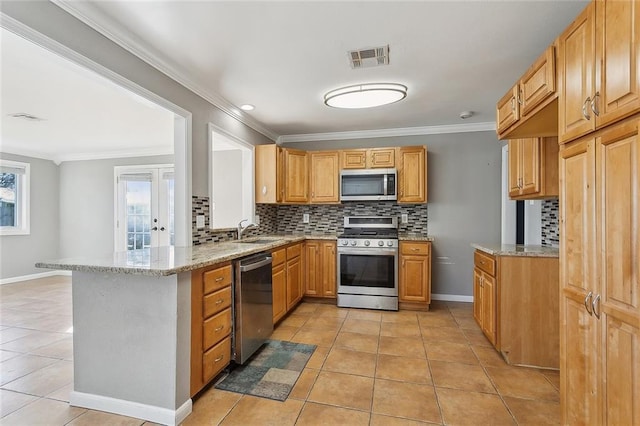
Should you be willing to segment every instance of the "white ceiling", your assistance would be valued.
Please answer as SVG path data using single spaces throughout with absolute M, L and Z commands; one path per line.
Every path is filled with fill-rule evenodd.
M 173 153 L 173 136 L 174 114 L 158 106 L 94 73 L 36 45 L 2 28 L 0 32 L 1 62 L 1 128 L 0 151 L 59 161 Z M 8 116 L 15 113 L 25 113 L 42 118 L 42 121 L 29 121 Z
M 525 1 L 264 1 L 107 1 L 77 2 L 57 0 L 56 3 L 192 89 L 271 137 L 289 135 L 285 140 L 302 140 L 336 132 L 473 124 L 490 128 L 495 119 L 495 103 L 527 68 L 587 4 L 587 0 Z M 338 110 L 323 105 L 323 93 L 338 87 L 364 82 L 397 82 L 409 86 L 407 99 L 395 104 L 366 110 Z M 347 50 L 390 45 L 390 66 L 352 70 L 348 64 Z M 232 108 L 245 103 L 256 105 L 255 111 L 247 113 Z M 458 115 L 465 110 L 473 111 L 475 116 L 463 121 Z

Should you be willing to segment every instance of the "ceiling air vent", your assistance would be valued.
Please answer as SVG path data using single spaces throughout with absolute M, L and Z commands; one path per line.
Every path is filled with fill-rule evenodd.
M 367 48 L 350 51 L 348 53 L 352 69 L 374 67 L 389 64 L 389 45 L 381 47 Z
M 10 117 L 22 119 L 29 121 L 42 121 L 45 119 L 26 113 L 13 113 L 7 115 Z

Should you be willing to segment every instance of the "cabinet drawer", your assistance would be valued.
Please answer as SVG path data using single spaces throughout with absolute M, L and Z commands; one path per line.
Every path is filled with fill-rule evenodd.
M 205 383 L 212 379 L 214 377 L 224 368 L 230 363 L 231 347 L 231 338 L 227 337 L 217 345 L 207 351 L 203 355 L 203 379 Z
M 427 242 L 400 242 L 400 248 L 401 254 L 406 255 L 430 255 L 430 250 L 431 244 Z
M 286 249 L 287 253 L 287 259 L 291 259 L 295 257 L 300 256 L 301 252 L 301 244 L 296 244 Z
M 487 273 L 492 276 L 495 276 L 495 271 L 496 265 L 495 258 L 481 251 L 476 250 L 474 254 L 474 263 L 476 267 Z
M 203 318 L 207 318 L 216 313 L 230 306 L 232 294 L 231 293 L 231 288 L 230 286 L 223 289 L 210 294 L 205 296 L 203 300 Z
M 231 331 L 231 309 L 227 309 L 204 321 L 203 332 L 203 348 L 206 350 L 217 343 L 225 337 L 229 335 Z
M 275 266 L 285 262 L 286 258 L 286 249 L 278 249 L 280 250 L 273 251 L 272 254 L 272 266 Z
M 204 278 L 203 276 L 204 286 L 204 295 L 214 291 L 226 286 L 231 285 L 231 280 L 232 272 L 231 265 L 229 265 L 224 267 L 218 268 L 210 271 L 204 272 Z

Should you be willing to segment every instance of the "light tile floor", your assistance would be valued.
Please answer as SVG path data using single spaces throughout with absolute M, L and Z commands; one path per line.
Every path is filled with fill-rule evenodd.
M 287 401 L 281 402 L 223 391 L 210 387 L 195 398 L 193 411 L 184 425 L 314 425 L 374 425 L 467 424 L 471 425 L 534 424 L 559 424 L 559 377 L 558 372 L 507 366 L 473 321 L 471 304 L 434 302 L 429 312 L 387 312 L 338 308 L 332 305 L 303 303 L 277 326 L 271 338 L 318 345 Z M 68 399 L 72 386 L 71 286 L 69 277 L 53 277 L 0 286 L 0 425 L 142 425 L 142 420 L 68 406 Z

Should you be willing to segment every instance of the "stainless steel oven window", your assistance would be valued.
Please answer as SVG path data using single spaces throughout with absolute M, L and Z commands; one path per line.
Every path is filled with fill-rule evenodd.
M 386 296 L 398 296 L 397 250 L 339 248 L 337 263 L 338 292 L 348 294 L 364 294 Z

